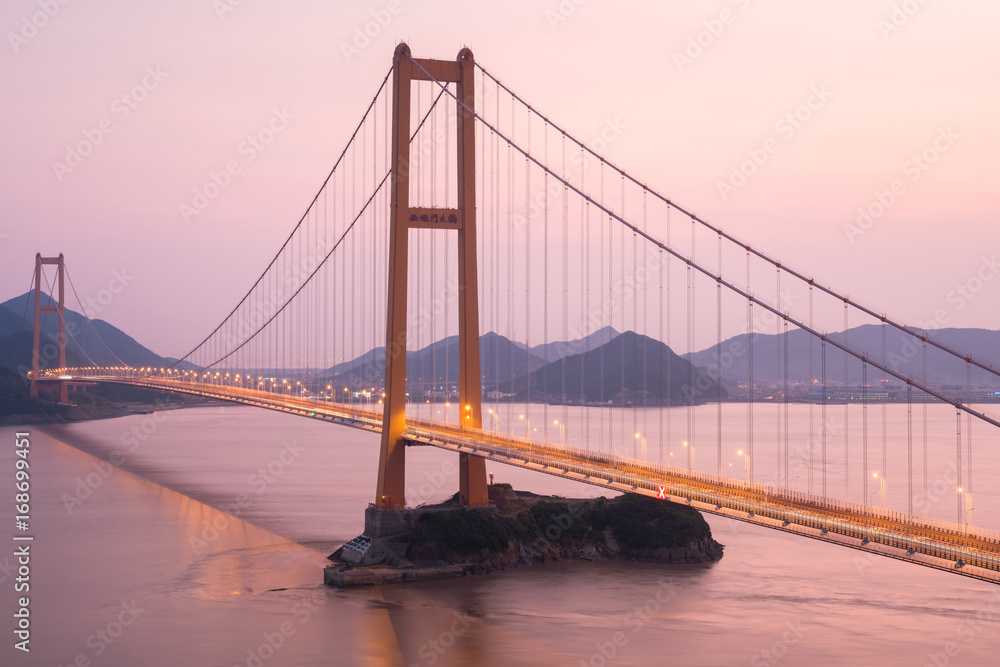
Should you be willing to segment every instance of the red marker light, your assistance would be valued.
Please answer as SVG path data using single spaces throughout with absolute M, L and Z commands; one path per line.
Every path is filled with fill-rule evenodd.
M 658 499 L 666 499 L 665 496 L 665 486 L 658 486 Z

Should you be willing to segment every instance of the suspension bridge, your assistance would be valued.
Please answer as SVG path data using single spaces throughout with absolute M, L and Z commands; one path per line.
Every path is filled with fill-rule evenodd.
M 416 58 L 400 43 L 392 64 L 332 168 L 279 249 L 230 313 L 184 357 L 159 368 L 123 362 L 88 317 L 89 330 L 66 332 L 64 258 L 35 257 L 32 395 L 54 389 L 65 403 L 74 383 L 121 383 L 235 402 L 381 433 L 378 476 L 371 509 L 389 513 L 406 507 L 406 447 L 433 446 L 459 453 L 459 501 L 470 508 L 489 505 L 486 460 L 689 505 L 707 512 L 987 581 L 1000 582 L 1000 532 L 969 523 L 973 497 L 994 498 L 989 483 L 973 487 L 973 471 L 995 465 L 999 418 L 976 400 L 978 387 L 998 386 L 1000 367 L 861 302 L 705 220 L 602 156 L 599 141 L 582 141 L 522 98 L 463 49 L 454 61 Z M 40 332 L 53 314 L 58 323 L 51 354 L 45 355 Z M 928 358 L 953 364 L 963 384 L 928 369 Z

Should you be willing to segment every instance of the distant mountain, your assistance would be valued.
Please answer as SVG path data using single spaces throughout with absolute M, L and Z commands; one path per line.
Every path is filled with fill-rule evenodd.
M 80 350 L 84 349 L 97 363 L 117 363 L 109 350 L 128 365 L 137 367 L 144 366 L 166 366 L 174 363 L 174 359 L 157 355 L 114 326 L 100 319 L 90 320 L 67 307 L 65 311 L 67 332 L 67 365 L 72 366 L 90 365 L 90 361 Z M 26 369 L 30 370 L 33 328 L 33 310 L 34 290 L 0 304 L 0 365 L 22 372 Z M 53 367 L 59 363 L 55 348 L 58 341 L 58 317 L 53 313 L 43 314 L 41 332 L 43 353 L 42 368 Z M 43 292 L 42 305 L 57 305 L 55 300 Z M 185 363 L 184 368 L 194 367 Z
M 480 364 L 485 386 L 493 389 L 497 383 L 532 372 L 548 362 L 553 362 L 566 356 L 596 349 L 621 334 L 611 327 L 605 327 L 581 339 L 544 343 L 531 347 L 492 332 L 482 335 L 480 339 Z M 458 383 L 458 336 L 453 336 L 431 344 L 420 350 L 407 352 L 407 375 L 413 382 L 429 385 L 435 377 L 438 383 L 444 383 L 446 373 L 451 383 Z M 384 380 L 384 347 L 377 347 L 352 360 L 335 365 L 328 371 L 333 377 L 342 376 L 346 379 L 353 378 L 362 383 Z
M 629 331 L 590 351 L 571 355 L 545 365 L 528 376 L 501 383 L 500 390 L 525 400 L 529 394 L 533 401 L 608 403 L 619 405 L 684 405 L 715 401 L 721 389 L 703 369 L 696 368 L 687 360 L 677 355 L 660 341 Z M 727 392 L 722 387 L 721 396 L 726 398 Z
M 785 345 L 788 345 L 788 377 L 790 383 L 802 383 L 821 378 L 823 361 L 823 347 L 818 339 L 799 328 L 780 335 L 756 334 L 753 340 L 754 381 L 784 381 Z M 950 328 L 931 331 L 934 339 L 946 343 L 955 349 L 1000 369 L 1000 332 L 986 329 Z M 923 375 L 923 349 L 919 341 L 888 326 L 885 333 L 887 365 L 919 380 Z M 965 387 L 967 380 L 966 363 L 928 344 L 927 349 L 927 377 L 931 385 Z M 745 382 L 747 377 L 750 345 L 749 336 L 745 334 L 723 341 L 721 348 L 724 355 L 722 377 L 730 386 Z M 867 354 L 872 359 L 882 361 L 882 326 L 873 324 L 849 329 L 846 336 L 841 332 L 828 334 L 829 339 L 848 344 L 850 348 Z M 827 382 L 843 384 L 845 359 L 848 355 L 831 344 L 826 344 Z M 717 345 L 687 356 L 696 366 L 713 367 L 717 362 Z M 972 386 L 1000 386 L 1000 378 L 973 367 Z M 848 384 L 860 384 L 863 376 L 862 362 L 851 355 L 848 359 Z M 881 379 L 883 372 L 869 367 L 867 380 L 871 383 Z M 810 374 L 810 339 L 812 339 L 812 369 Z
M 441 388 L 445 385 L 457 385 L 459 378 L 459 344 L 457 335 L 436 342 L 417 351 L 408 351 L 406 355 L 407 383 L 409 387 L 428 390 L 434 387 Z M 528 373 L 542 366 L 544 362 L 529 351 L 500 335 L 490 332 L 480 337 L 480 362 L 484 388 L 488 389 L 495 386 L 498 380 L 503 381 Z M 330 369 L 324 380 L 350 385 L 367 384 L 379 385 L 384 381 L 385 369 L 385 348 L 380 346 L 349 362 L 338 364 Z
M 567 341 L 562 341 L 540 344 L 530 348 L 531 353 L 547 362 L 555 361 L 567 356 L 591 351 L 609 342 L 621 334 L 611 326 L 606 326 L 583 338 Z
M 32 311 L 28 311 L 25 315 L 22 311 L 16 313 L 3 306 L 0 310 L 0 338 L 16 332 L 22 328 L 22 321 L 27 322 L 29 327 L 31 326 Z

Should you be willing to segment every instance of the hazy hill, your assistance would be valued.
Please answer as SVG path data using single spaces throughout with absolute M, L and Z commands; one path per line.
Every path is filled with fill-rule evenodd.
M 501 391 L 515 394 L 519 398 L 526 398 L 529 391 L 533 401 L 606 403 L 640 405 L 680 405 L 713 401 L 718 397 L 719 386 L 702 369 L 694 368 L 689 361 L 677 355 L 660 341 L 629 331 L 590 351 L 568 356 L 548 364 L 532 373 L 526 378 L 516 378 L 501 385 Z M 722 398 L 728 394 L 722 388 Z
M 609 342 L 621 334 L 612 327 L 606 326 L 583 338 L 567 341 L 561 341 L 541 344 L 531 347 L 530 351 L 536 356 L 547 362 L 555 361 L 564 357 L 593 350 Z
M 457 384 L 459 380 L 459 347 L 458 336 L 452 336 L 415 351 L 408 351 L 406 357 L 408 386 L 419 386 L 427 389 L 445 384 Z M 490 331 L 480 337 L 480 354 L 481 372 L 484 377 L 484 387 L 494 387 L 497 377 L 502 381 L 533 371 L 543 365 L 542 359 L 506 338 Z M 385 367 L 384 347 L 372 350 L 349 362 L 336 365 L 330 370 L 332 378 L 347 384 L 369 383 L 379 386 L 384 380 Z
M 93 328 L 84 316 L 67 307 L 65 311 L 67 331 L 67 362 L 69 366 L 86 365 L 90 363 L 80 351 L 81 346 L 96 361 L 100 363 L 113 359 L 101 340 L 125 363 L 132 366 L 167 366 L 175 360 L 157 355 L 114 326 L 100 319 L 92 320 Z M 17 370 L 19 366 L 30 369 L 32 343 L 34 290 L 0 304 L 0 365 Z M 42 320 L 42 338 L 54 344 L 58 341 L 58 317 L 53 313 L 47 313 Z M 43 292 L 41 301 L 45 305 L 56 305 L 55 300 Z M 57 358 L 43 360 L 43 367 L 53 366 L 59 362 Z M 27 314 L 22 318 L 27 303 Z
M 812 378 L 821 378 L 823 355 L 821 341 L 801 330 L 795 329 L 779 336 L 759 334 L 753 340 L 754 378 L 759 381 L 784 381 L 784 345 L 788 344 L 788 377 L 790 382 L 807 382 L 810 377 L 810 338 L 812 338 Z M 982 329 L 951 328 L 934 331 L 934 338 L 948 344 L 962 353 L 967 353 L 1000 369 L 1000 331 Z M 923 347 L 911 337 L 889 327 L 886 331 L 886 356 L 890 366 L 919 380 L 923 375 Z M 966 363 L 928 344 L 927 353 L 928 379 L 932 385 L 966 385 Z M 722 351 L 727 354 L 722 374 L 723 381 L 734 385 L 746 381 L 749 357 L 749 337 L 744 334 L 722 342 Z M 873 359 L 882 360 L 882 326 L 872 324 L 853 328 L 847 331 L 846 340 L 851 348 L 867 353 Z M 831 382 L 843 382 L 845 353 L 827 343 L 826 350 L 827 379 Z M 692 355 L 687 355 L 697 366 L 710 367 L 717 363 L 717 347 L 713 346 Z M 1000 386 L 1000 379 L 974 367 L 972 378 L 974 388 L 979 385 Z M 862 362 L 852 356 L 848 361 L 848 383 L 856 384 L 862 381 Z M 868 381 L 876 381 L 882 377 L 881 371 L 869 367 Z M 828 334 L 830 339 L 845 342 L 844 332 Z

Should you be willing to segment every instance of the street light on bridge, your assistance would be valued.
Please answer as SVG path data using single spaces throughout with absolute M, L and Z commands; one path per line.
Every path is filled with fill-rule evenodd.
M 641 444 L 641 459 L 646 460 L 647 441 L 646 437 L 637 432 L 635 435 L 636 444 Z
M 965 511 L 965 532 L 967 547 L 970 545 L 969 526 L 968 514 L 977 508 L 974 507 L 967 507 L 972 504 L 971 493 L 967 492 L 962 487 L 958 487 L 958 492 L 965 495 L 965 504 L 967 508 Z
M 871 500 L 875 493 L 879 493 L 879 489 L 876 489 L 869 494 L 868 512 L 871 512 L 869 519 L 869 537 L 863 541 L 867 543 L 874 534 L 874 514 L 871 510 Z
M 564 447 L 566 446 L 566 426 L 564 423 L 560 423 L 559 420 L 554 420 L 554 425 L 557 425 L 559 429 L 561 442 Z
M 873 472 L 873 477 L 880 480 L 880 505 L 881 509 L 885 510 L 886 492 L 886 480 L 885 476 L 879 477 L 879 474 L 877 472 Z

